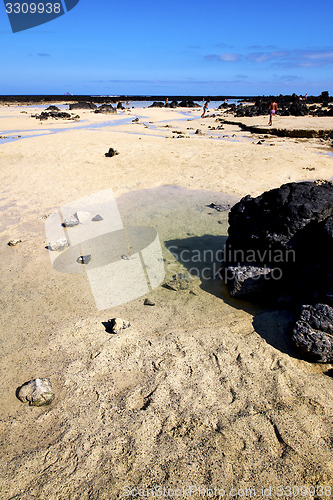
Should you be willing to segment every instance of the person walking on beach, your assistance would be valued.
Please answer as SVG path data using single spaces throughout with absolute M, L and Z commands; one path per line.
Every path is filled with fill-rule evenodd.
M 274 116 L 276 112 L 278 108 L 278 107 L 277 103 L 274 101 L 271 102 L 269 109 L 269 113 L 270 117 L 268 125 L 271 126 L 272 124 L 273 114 Z
M 205 103 L 203 108 L 203 112 L 201 116 L 201 118 L 204 118 L 206 112 L 209 104 L 210 103 L 210 99 L 207 99 Z

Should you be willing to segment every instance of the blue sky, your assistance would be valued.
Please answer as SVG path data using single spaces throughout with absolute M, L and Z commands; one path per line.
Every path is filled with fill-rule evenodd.
M 241 0 L 233 3 L 222 0 L 211 0 L 203 3 L 197 0 L 135 0 L 80 0 L 77 6 L 64 15 L 48 23 L 22 32 L 12 33 L 3 1 L 0 5 L 1 74 L 0 83 L 0 94 L 94 94 L 111 95 L 115 94 L 180 95 L 262 95 L 295 93 L 319 95 L 324 89 L 333 94 L 333 1 L 283 0 L 276 2 Z

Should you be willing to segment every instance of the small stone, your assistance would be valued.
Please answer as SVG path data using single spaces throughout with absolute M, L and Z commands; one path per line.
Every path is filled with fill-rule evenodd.
M 153 306 L 155 306 L 155 303 L 150 300 L 151 299 L 146 298 L 144 302 L 144 305 Z
M 99 214 L 98 214 L 91 219 L 94 223 L 96 221 L 100 221 L 104 220 L 102 216 Z
M 112 157 L 116 155 L 119 155 L 119 152 L 113 148 L 109 148 L 109 151 L 106 153 L 105 154 L 106 157 Z
M 87 255 L 83 256 L 80 256 L 77 260 L 77 262 L 81 264 L 85 264 L 85 265 L 89 263 L 91 259 L 91 255 Z
M 21 386 L 18 390 L 17 396 L 20 401 L 24 402 L 29 402 L 29 406 L 40 406 L 47 405 L 51 403 L 55 396 L 50 380 L 46 378 L 37 378 L 26 383 Z
M 68 241 L 65 237 L 60 237 L 56 242 L 50 243 L 48 247 L 50 250 L 59 252 L 62 251 L 69 246 L 69 242 Z
M 12 239 L 14 240 L 10 240 L 8 243 L 8 246 L 12 246 L 12 247 L 17 245 L 23 241 L 20 239 Z
M 136 118 L 131 121 L 133 122 L 139 122 L 139 118 L 136 117 Z
M 63 227 L 73 227 L 77 225 L 79 225 L 79 221 L 75 214 L 67 218 L 65 220 L 64 218 Z
M 109 319 L 108 322 L 110 326 L 110 331 L 113 333 L 118 333 L 123 329 L 125 329 L 129 327 L 131 323 L 120 318 L 111 318 L 113 319 Z
M 189 287 L 189 279 L 190 279 L 189 275 L 185 275 L 184 273 L 179 273 L 175 275 L 174 275 L 171 280 L 164 282 L 162 286 L 167 289 L 175 291 L 179 291 L 188 289 Z
M 224 204 L 216 204 L 214 202 L 207 206 L 214 209 L 219 212 L 223 212 L 228 210 L 230 209 L 230 205 L 228 204 L 222 205 Z

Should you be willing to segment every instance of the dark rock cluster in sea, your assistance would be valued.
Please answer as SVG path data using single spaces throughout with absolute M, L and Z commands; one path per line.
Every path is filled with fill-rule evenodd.
M 40 114 L 32 115 L 31 116 L 42 121 L 49 119 L 47 118 L 61 119 L 76 120 L 80 119 L 80 116 L 78 115 L 71 114 L 66 112 L 56 111 L 44 111 Z
M 59 109 L 58 107 L 54 105 L 50 105 L 45 111 L 51 111 L 58 112 L 60 111 L 60 107 Z
M 290 96 L 264 97 L 257 97 L 254 104 L 247 104 L 243 102 L 238 105 L 223 103 L 218 109 L 227 110 L 238 117 L 250 117 L 264 115 L 268 114 L 270 103 L 274 100 L 278 105 L 277 114 L 284 116 L 303 116 L 307 115 L 314 116 L 333 116 L 333 106 L 329 105 L 329 99 L 328 92 L 323 92 L 320 97 L 315 98 L 313 97 L 305 99 L 294 94 Z
M 82 101 L 78 101 L 80 102 L 72 103 L 69 106 L 69 110 L 82 109 L 86 109 L 95 110 L 97 107 L 94 103 L 90 102 Z
M 196 107 L 200 107 L 199 105 L 192 100 L 187 99 L 189 100 L 182 100 L 179 104 L 178 101 L 173 100 L 171 103 L 165 103 L 161 101 L 154 101 L 152 105 L 148 106 L 151 107 L 155 107 L 162 108 L 167 107 L 171 108 L 182 107 L 186 107 L 191 108 Z
M 115 108 L 110 104 L 103 104 L 94 110 L 94 113 L 112 114 L 116 114 L 117 113 L 117 109 Z
M 295 345 L 303 355 L 312 360 L 322 362 L 333 362 L 333 183 L 328 181 L 289 183 L 254 198 L 246 196 L 232 208 L 229 214 L 229 235 L 225 246 L 222 267 L 222 275 L 232 297 L 264 302 L 268 300 L 281 305 L 290 305 L 298 310 L 299 318 L 294 328 L 292 338 Z M 317 317 L 323 317 L 321 324 Z

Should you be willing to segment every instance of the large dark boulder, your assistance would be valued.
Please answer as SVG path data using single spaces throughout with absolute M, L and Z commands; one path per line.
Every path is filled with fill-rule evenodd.
M 53 105 L 50 105 L 49 107 L 44 110 L 47 111 L 59 112 L 60 110 L 57 106 Z
M 254 198 L 246 196 L 232 208 L 229 214 L 229 236 L 225 245 L 221 273 L 232 297 L 263 302 L 283 302 L 295 308 L 302 305 L 300 316 L 293 329 L 292 340 L 301 355 L 313 361 L 326 362 L 333 362 L 333 183 L 328 181 L 289 183 Z
M 165 107 L 165 103 L 160 101 L 155 101 L 148 107 L 152 108 L 154 107 L 161 108 Z
M 333 308 L 325 304 L 317 304 L 315 305 L 303 305 L 301 309 L 301 314 L 293 329 L 292 340 L 296 347 L 304 357 L 312 361 L 326 363 L 333 363 Z
M 297 304 L 322 302 L 333 304 L 333 182 L 310 182 L 290 183 L 264 193 L 256 198 L 247 195 L 231 209 L 229 216 L 229 233 L 224 252 L 223 268 L 239 266 L 252 266 L 260 268 L 267 266 L 275 271 L 272 275 L 273 285 L 270 291 L 278 296 L 286 290 L 293 293 Z M 230 291 L 234 290 L 230 283 Z
M 104 104 L 100 106 L 93 112 L 97 113 L 110 114 L 116 114 L 117 112 L 116 108 L 115 108 L 110 104 Z
M 199 105 L 192 100 L 183 100 L 177 105 L 180 107 L 186 107 L 191 108 L 196 107 L 200 107 Z
M 69 110 L 82 109 L 88 109 L 93 110 L 97 108 L 98 107 L 94 104 L 90 102 L 89 102 L 81 101 L 83 102 L 71 103 L 69 106 Z
M 302 102 L 298 100 L 298 101 L 293 102 L 289 108 L 289 111 L 291 115 L 296 116 L 303 116 L 308 114 L 308 109 L 305 103 Z
M 54 111 L 44 111 L 39 115 L 33 115 L 36 119 L 43 120 L 47 120 L 48 118 L 61 119 L 67 119 L 71 120 L 75 119 L 76 120 L 80 118 L 79 115 L 69 114 L 71 113 L 64 112 L 58 111 L 60 112 Z

